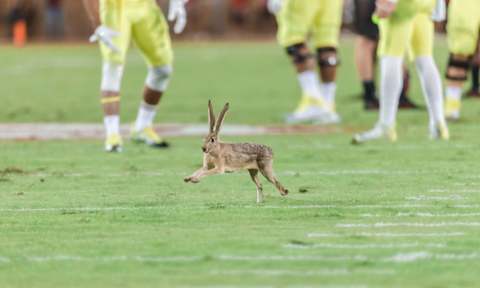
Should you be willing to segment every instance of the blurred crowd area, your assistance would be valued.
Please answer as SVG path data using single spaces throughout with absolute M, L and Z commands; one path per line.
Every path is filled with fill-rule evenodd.
M 24 28 L 26 37 L 39 41 L 46 40 L 77 40 L 85 39 L 93 31 L 89 22 L 81 0 L 0 0 L 0 38 L 5 41 L 12 39 L 16 30 Z M 267 0 L 190 0 L 187 6 L 188 12 L 188 25 L 184 37 L 241 37 L 245 34 L 254 35 L 273 35 L 275 30 L 275 19 L 268 11 L 266 7 Z M 168 8 L 168 0 L 157 0 L 165 12 Z

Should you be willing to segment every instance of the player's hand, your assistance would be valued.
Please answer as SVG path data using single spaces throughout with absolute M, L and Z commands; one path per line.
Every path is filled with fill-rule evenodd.
M 175 34 L 179 34 L 182 33 L 186 26 L 187 22 L 187 13 L 185 8 L 185 4 L 189 1 L 187 0 L 170 0 L 168 15 L 168 20 L 171 21 L 175 21 L 175 24 L 173 30 Z
M 90 36 L 89 40 L 91 43 L 96 42 L 100 42 L 102 43 L 114 52 L 119 53 L 120 51 L 118 47 L 113 43 L 113 38 L 117 37 L 121 34 L 119 32 L 107 27 L 103 25 L 97 27 L 94 33 Z
M 397 0 L 376 0 L 376 6 L 375 15 L 380 18 L 386 18 L 390 16 L 395 10 L 397 2 Z
M 268 0 L 267 4 L 267 8 L 270 13 L 276 15 L 280 12 L 281 9 L 283 4 L 283 0 Z

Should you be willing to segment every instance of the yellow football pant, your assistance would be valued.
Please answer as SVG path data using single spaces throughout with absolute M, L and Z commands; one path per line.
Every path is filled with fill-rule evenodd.
M 114 44 L 120 49 L 119 53 L 114 52 L 103 44 L 100 44 L 102 54 L 104 61 L 119 64 L 124 64 L 131 38 L 141 52 L 149 66 L 161 66 L 170 65 L 173 60 L 173 56 L 170 37 L 167 23 L 160 9 L 154 0 L 100 0 L 100 15 L 102 24 L 110 28 L 119 32 L 120 36 L 113 39 Z
M 480 0 L 455 0 L 450 2 L 449 11 L 448 9 L 449 19 L 447 29 L 448 46 L 451 53 L 460 55 L 469 56 L 473 55 L 475 53 L 480 31 Z
M 428 56 L 432 56 L 433 52 L 434 30 L 434 26 L 430 14 L 424 13 L 417 13 L 415 16 L 397 21 L 394 19 L 389 18 L 380 20 L 379 26 L 380 31 L 379 56 L 389 56 L 404 57 L 408 52 L 411 57 Z
M 277 18 L 279 28 L 277 37 L 280 44 L 285 47 L 305 42 L 311 32 L 313 43 L 317 48 L 322 47 L 337 47 L 341 23 L 343 0 L 284 0 L 284 5 Z

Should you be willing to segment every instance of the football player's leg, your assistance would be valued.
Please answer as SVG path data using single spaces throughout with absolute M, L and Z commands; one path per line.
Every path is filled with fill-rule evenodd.
M 391 19 L 385 19 L 380 21 L 380 41 L 379 45 L 380 65 L 380 104 L 379 119 L 374 129 L 354 136 L 353 143 L 361 143 L 381 138 L 386 138 L 391 141 L 396 141 L 395 123 L 399 97 L 402 89 L 403 59 L 408 47 L 408 41 L 411 35 L 412 20 L 398 21 L 394 21 Z
M 278 26 L 278 39 L 282 47 L 284 47 L 296 70 L 298 82 L 302 91 L 302 98 L 296 110 L 292 114 L 288 115 L 286 121 L 290 123 L 305 122 L 320 120 L 325 112 L 324 109 L 324 102 L 320 92 L 318 76 L 316 70 L 314 57 L 307 45 L 307 36 L 312 25 L 313 18 L 318 7 L 318 1 L 314 0 L 285 0 L 284 5 L 277 18 Z
M 450 56 L 448 63 L 446 78 L 447 78 L 446 99 L 445 113 L 447 118 L 454 120 L 460 118 L 460 110 L 462 89 L 467 77 L 468 68 L 470 67 L 471 57 L 475 52 L 478 39 L 478 35 L 480 27 L 480 16 L 478 12 L 480 8 L 480 2 L 473 0 L 466 0 L 464 1 L 453 1 L 449 7 L 449 21 L 447 25 L 448 37 L 448 41 Z
M 477 51 L 473 59 L 471 67 L 471 78 L 472 76 L 471 83 L 471 87 L 467 95 L 471 97 L 480 97 L 480 44 L 479 42 L 479 47 L 477 47 Z
M 372 20 L 372 16 L 375 10 L 375 0 L 354 0 L 354 22 L 355 32 L 357 35 L 355 42 L 355 52 L 354 56 L 358 74 L 363 86 L 363 95 L 364 109 L 369 110 L 378 109 L 379 103 L 376 95 L 375 74 L 375 60 L 379 34 L 378 27 Z
M 430 134 L 433 139 L 439 139 L 448 140 L 449 134 L 444 116 L 443 103 L 443 96 L 441 78 L 436 64 L 433 58 L 433 50 L 434 28 L 430 14 L 420 13 L 415 17 L 411 42 L 412 49 L 415 56 L 415 61 L 423 92 L 428 109 L 430 118 Z
M 101 18 L 102 24 L 119 32 L 120 34 L 112 40 L 116 46 L 121 50 L 116 52 L 102 44 L 100 44 L 101 51 L 103 60 L 101 88 L 101 102 L 104 114 L 104 122 L 106 134 L 105 150 L 111 152 L 120 152 L 122 148 L 122 141 L 120 135 L 120 120 L 119 116 L 120 112 L 120 91 L 123 73 L 125 59 L 130 39 L 130 34 L 129 23 L 124 14 L 122 7 L 110 6 L 107 10 L 103 0 L 100 7 L 101 11 Z
M 340 0 L 338 1 L 321 1 L 319 13 L 316 14 L 315 19 L 313 33 L 315 47 L 317 48 L 317 61 L 320 71 L 321 81 L 321 92 L 327 103 L 331 111 L 335 111 L 336 79 L 337 67 L 340 61 L 339 60 L 337 50 L 340 31 L 343 3 L 344 2 Z
M 132 139 L 141 142 L 143 142 L 153 147 L 164 148 L 170 146 L 153 129 L 153 123 L 156 113 L 157 108 L 162 96 L 167 89 L 172 71 L 172 66 L 173 56 L 170 37 L 168 30 L 168 26 L 163 15 L 157 6 L 152 6 L 150 10 L 145 12 L 145 16 L 133 25 L 132 30 L 133 39 L 141 51 L 147 62 L 148 66 L 148 74 L 145 83 L 143 94 L 143 99 L 140 105 L 137 117 L 133 128 Z

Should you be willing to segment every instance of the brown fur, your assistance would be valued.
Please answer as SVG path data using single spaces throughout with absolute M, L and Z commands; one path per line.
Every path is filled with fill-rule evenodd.
M 289 193 L 276 178 L 273 169 L 273 152 L 271 148 L 265 145 L 248 143 L 229 143 L 221 142 L 218 135 L 226 113 L 229 107 L 228 103 L 226 104 L 216 120 L 210 100 L 208 104 L 209 128 L 209 133 L 206 137 L 203 144 L 202 149 L 204 153 L 203 160 L 203 166 L 192 174 L 184 179 L 185 182 L 198 183 L 201 178 L 212 175 L 243 170 L 248 170 L 252 180 L 255 184 L 257 188 L 257 203 L 263 202 L 263 189 L 258 177 L 258 171 L 270 182 L 274 185 L 283 197 Z

